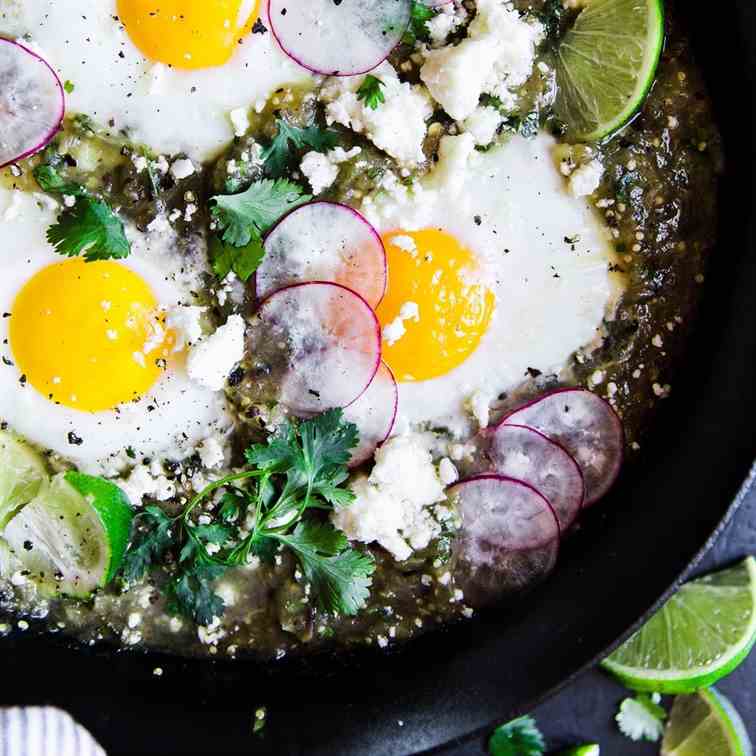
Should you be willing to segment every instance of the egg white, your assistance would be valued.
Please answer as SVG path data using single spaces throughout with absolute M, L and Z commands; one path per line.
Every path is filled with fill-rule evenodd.
M 189 380 L 181 360 L 161 377 L 150 392 L 138 401 L 121 405 L 117 411 L 84 412 L 52 403 L 29 384 L 22 384 L 9 344 L 9 326 L 15 298 L 21 288 L 37 271 L 62 259 L 45 240 L 45 230 L 54 221 L 57 210 L 49 198 L 0 187 L 0 218 L 2 222 L 2 244 L 0 248 L 0 313 L 0 358 L 0 419 L 16 432 L 42 448 L 53 450 L 85 471 L 97 474 L 110 471 L 114 460 L 130 446 L 138 457 L 183 458 L 214 429 L 221 431 L 230 424 L 223 395 L 197 386 Z M 189 287 L 197 272 L 176 252 L 170 240 L 160 233 L 144 234 L 131 227 L 128 231 L 132 241 L 132 254 L 124 263 L 146 281 L 161 306 L 168 308 L 192 303 Z M 71 432 L 84 441 L 81 445 L 72 444 L 68 439 Z
M 399 427 L 424 425 L 445 427 L 461 438 L 476 430 L 469 406 L 491 401 L 525 381 L 530 367 L 547 374 L 558 372 L 574 352 L 597 337 L 603 320 L 616 302 L 621 281 L 608 270 L 613 258 L 609 232 L 585 199 L 569 196 L 552 157 L 555 141 L 544 133 L 533 139 L 516 138 L 486 153 L 473 153 L 464 171 L 437 170 L 413 192 L 369 198 L 363 210 L 382 233 L 403 229 L 441 228 L 476 253 L 481 263 L 481 275 L 496 296 L 495 314 L 476 351 L 464 363 L 445 375 L 432 380 L 400 383 Z
M 230 110 L 266 102 L 270 93 L 281 86 L 310 78 L 309 74 L 290 60 L 278 47 L 271 33 L 247 35 L 228 63 L 222 66 L 198 70 L 181 70 L 147 60 L 132 42 L 118 18 L 115 0 L 0 0 L 0 35 L 24 37 L 34 45 L 59 74 L 62 81 L 70 81 L 75 88 L 66 98 L 68 112 L 88 114 L 99 124 L 127 132 L 131 140 L 166 154 L 184 153 L 201 162 L 213 157 L 235 136 L 229 117 Z

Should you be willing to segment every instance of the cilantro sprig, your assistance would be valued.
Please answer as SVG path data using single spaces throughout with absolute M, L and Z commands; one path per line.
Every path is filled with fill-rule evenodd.
M 276 118 L 276 134 L 270 144 L 261 155 L 267 175 L 273 178 L 279 178 L 293 168 L 297 158 L 302 151 L 308 149 L 320 152 L 325 152 L 337 146 L 339 137 L 337 132 L 321 128 L 315 124 L 304 127 L 296 127 L 283 118 Z
M 264 444 L 255 445 L 246 450 L 247 469 L 213 482 L 193 498 L 182 512 L 172 517 L 156 506 L 145 507 L 121 573 L 127 582 L 137 582 L 151 568 L 175 554 L 166 585 L 169 610 L 190 617 L 202 625 L 223 614 L 223 599 L 214 592 L 213 583 L 232 567 L 246 564 L 253 555 L 271 563 L 280 549 L 288 549 L 298 561 L 317 607 L 325 613 L 354 615 L 366 604 L 375 566 L 372 556 L 350 548 L 345 535 L 323 519 L 323 513 L 349 505 L 355 496 L 344 485 L 348 477 L 347 463 L 358 438 L 356 426 L 343 420 L 341 410 L 332 410 L 308 421 L 287 423 Z M 204 525 L 196 523 L 194 515 L 218 490 L 223 492 L 214 522 Z
M 414 46 L 417 41 L 428 41 L 430 38 L 430 31 L 427 24 L 436 15 L 438 11 L 417 0 L 413 0 L 411 7 L 410 24 L 402 40 L 404 44 Z
M 382 104 L 385 103 L 385 96 L 382 89 L 385 85 L 381 80 L 373 75 L 368 74 L 363 81 L 357 91 L 357 99 L 364 102 L 366 107 L 375 110 Z
M 542 756 L 545 751 L 545 741 L 533 718 L 525 716 L 499 726 L 494 732 L 489 741 L 489 750 L 490 756 Z
M 129 256 L 131 248 L 125 233 L 123 222 L 106 201 L 91 194 L 85 187 L 62 176 L 58 169 L 58 162 L 54 158 L 35 167 L 33 174 L 40 188 L 47 193 L 75 198 L 73 205 L 64 209 L 55 223 L 47 229 L 47 240 L 59 254 L 71 257 L 82 255 L 87 262 L 112 259 L 122 259 Z
M 211 214 L 221 235 L 211 237 L 209 254 L 212 266 L 217 276 L 223 280 L 231 270 L 243 281 L 247 281 L 259 266 L 264 256 L 263 235 L 286 213 L 311 199 L 311 195 L 306 195 L 301 187 L 285 179 L 263 179 L 252 184 L 246 191 L 232 195 L 217 195 L 211 199 Z
M 662 737 L 664 729 L 664 722 L 667 716 L 666 712 L 660 704 L 660 697 L 657 693 L 652 696 L 644 693 L 639 693 L 635 697 L 623 699 L 620 709 L 615 718 L 618 726 L 622 734 L 634 741 L 644 740 L 656 742 Z

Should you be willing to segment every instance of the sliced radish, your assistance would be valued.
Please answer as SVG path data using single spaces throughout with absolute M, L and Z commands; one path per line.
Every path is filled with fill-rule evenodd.
M 255 362 L 254 373 L 265 377 L 267 385 L 275 387 L 275 398 L 296 414 L 309 415 L 336 407 L 346 407 L 363 394 L 375 376 L 381 361 L 381 341 L 380 326 L 373 310 L 362 297 L 346 287 L 330 282 L 310 282 L 290 286 L 273 293 L 260 306 L 255 320 L 249 330 L 250 352 Z
M 34 154 L 46 146 L 59 130 L 65 111 L 65 95 L 60 79 L 48 63 L 37 54 L 15 41 L 0 38 L 0 168 Z
M 387 278 L 386 254 L 380 236 L 361 214 L 347 206 L 330 202 L 318 201 L 299 207 L 283 218 L 265 239 L 266 256 L 256 274 L 257 297 L 261 299 L 284 286 L 305 281 L 330 281 L 339 283 L 357 292 L 373 307 L 377 306 L 385 293 Z
M 583 389 L 561 389 L 546 395 L 516 410 L 503 419 L 502 423 L 530 426 L 560 444 L 575 458 L 583 473 L 585 488 L 585 502 L 588 507 L 604 496 L 614 484 L 622 465 L 624 450 L 624 433 L 621 420 L 607 402 L 591 392 Z
M 386 59 L 408 29 L 412 0 L 269 0 L 268 11 L 272 32 L 284 52 L 300 65 L 315 73 L 327 75 L 343 76 L 363 74 L 373 69 Z
M 523 426 L 503 424 L 488 434 L 490 441 L 488 456 L 494 469 L 497 473 L 529 483 L 549 501 L 557 516 L 562 532 L 566 532 L 578 516 L 584 500 L 584 483 L 580 467 L 570 454 L 558 444 L 536 430 Z
M 356 467 L 371 458 L 377 448 L 390 436 L 395 423 L 398 407 L 398 385 L 390 368 L 382 362 L 372 382 L 363 394 L 343 411 L 345 419 L 355 424 L 360 433 L 358 446 L 354 449 L 349 467 Z
M 548 501 L 529 484 L 500 475 L 487 474 L 470 478 L 455 485 L 450 490 L 462 522 L 461 529 L 455 541 L 456 577 L 464 592 L 466 602 L 478 606 L 489 604 L 508 595 L 520 592 L 542 580 L 553 568 L 558 554 L 560 529 L 557 518 Z

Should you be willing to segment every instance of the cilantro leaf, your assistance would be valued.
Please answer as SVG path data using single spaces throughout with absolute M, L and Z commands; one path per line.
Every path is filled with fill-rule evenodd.
M 287 212 L 310 200 L 310 196 L 304 195 L 301 187 L 285 179 L 272 180 L 264 179 L 254 183 L 244 192 L 234 195 L 219 195 L 212 198 L 213 206 L 211 210 L 212 215 L 219 228 L 223 231 L 222 240 L 227 244 L 237 247 L 245 247 L 254 241 L 261 242 L 262 236 L 275 222 Z
M 438 12 L 422 2 L 418 0 L 413 0 L 411 7 L 410 25 L 403 39 L 404 44 L 414 45 L 417 40 L 427 41 L 430 37 L 430 31 L 427 24 Z
M 35 167 L 33 171 L 33 175 L 37 183 L 42 190 L 49 193 L 79 197 L 86 195 L 86 190 L 79 184 L 75 182 L 69 181 L 62 177 L 56 168 L 52 165 L 44 163 Z
M 323 471 L 330 471 L 335 467 L 346 465 L 350 458 L 352 449 L 356 447 L 359 439 L 359 434 L 356 425 L 343 421 L 343 412 L 339 409 L 334 409 L 323 413 L 316 417 L 303 423 L 300 429 L 303 457 L 308 470 L 314 479 Z
M 381 88 L 385 86 L 380 79 L 368 73 L 357 91 L 357 99 L 365 102 L 365 106 L 373 110 L 377 109 L 379 105 L 385 103 L 385 96 Z
M 262 241 L 259 236 L 255 236 L 246 246 L 236 247 L 226 243 L 216 236 L 211 236 L 209 243 L 209 257 L 213 270 L 218 278 L 223 280 L 232 270 L 241 281 L 246 282 L 257 269 L 262 261 L 265 253 Z
M 80 196 L 73 208 L 67 209 L 58 218 L 56 223 L 47 229 L 47 239 L 58 253 L 70 257 L 83 255 L 87 262 L 101 260 L 126 258 L 130 253 L 130 244 L 125 235 L 123 223 L 106 202 L 86 196 Z
M 134 525 L 131 544 L 126 553 L 121 571 L 124 580 L 129 583 L 135 583 L 141 580 L 150 567 L 164 556 L 166 552 L 173 544 L 173 534 L 171 530 L 173 521 L 163 510 L 156 506 L 146 506 L 143 511 L 134 518 Z
M 628 698 L 622 701 L 620 709 L 615 718 L 621 732 L 633 741 L 645 740 L 655 742 L 661 738 L 664 730 L 663 723 L 667 716 L 666 712 L 659 704 L 660 697 L 655 694 L 653 698 L 645 694 L 639 694 L 632 698 Z
M 542 756 L 545 751 L 545 742 L 542 735 L 538 729 L 535 721 L 532 717 L 524 716 L 499 726 L 495 731 L 489 741 L 489 750 L 490 756 Z
M 190 617 L 200 625 L 209 625 L 217 617 L 221 616 L 225 608 L 225 604 L 222 598 L 212 590 L 212 581 L 217 575 L 194 572 L 187 572 L 177 577 L 169 586 L 169 601 L 167 607 L 169 612 Z
M 305 520 L 300 522 L 292 534 L 274 536 L 294 551 L 299 561 L 306 579 L 311 583 L 315 600 L 322 611 L 337 614 L 355 615 L 367 602 L 372 581 L 371 577 L 375 569 L 373 557 L 349 548 L 346 536 L 329 524 Z
M 292 150 L 301 151 L 307 149 L 324 152 L 334 148 L 338 143 L 338 132 L 322 129 L 314 124 L 303 128 L 295 126 L 282 118 L 278 118 L 276 122 L 277 132 L 271 143 L 263 152 L 261 156 L 264 163 L 267 175 L 275 178 L 283 175 L 292 164 L 296 156 Z

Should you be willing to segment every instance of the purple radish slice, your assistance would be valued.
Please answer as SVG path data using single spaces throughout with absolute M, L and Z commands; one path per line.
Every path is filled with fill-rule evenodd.
M 490 444 L 487 453 L 493 468 L 497 473 L 529 483 L 549 501 L 557 516 L 562 533 L 566 532 L 576 519 L 583 504 L 585 490 L 582 473 L 578 464 L 565 449 L 536 430 L 523 426 L 505 424 L 488 433 Z
M 296 414 L 307 416 L 337 407 L 345 407 L 361 396 L 371 383 L 379 367 L 381 358 L 381 332 L 375 313 L 363 298 L 348 288 L 331 282 L 309 282 L 282 288 L 263 301 L 249 330 L 249 348 L 254 361 L 254 372 L 264 377 L 268 387 L 272 387 L 273 397 Z
M 474 606 L 485 606 L 513 594 L 519 593 L 543 580 L 554 567 L 558 555 L 560 530 L 556 515 L 545 497 L 526 483 L 500 475 L 486 474 L 467 479 L 453 486 L 449 491 L 461 519 L 461 528 L 455 540 L 454 551 L 456 560 L 455 575 L 465 595 L 466 602 Z
M 342 2 L 331 0 L 269 0 L 268 13 L 272 32 L 283 51 L 299 65 L 317 74 L 340 76 L 358 75 L 369 72 L 386 59 L 401 40 L 409 25 L 412 0 L 350 0 Z
M 606 495 L 618 477 L 624 457 L 624 431 L 620 418 L 606 401 L 589 391 L 582 389 L 573 388 L 556 390 L 514 411 L 503 419 L 501 424 L 528 426 L 537 430 L 564 447 L 578 463 L 583 473 L 585 488 L 585 505 L 590 506 Z
M 398 386 L 391 369 L 382 362 L 374 378 L 364 393 L 344 410 L 344 419 L 356 425 L 360 433 L 358 446 L 353 450 L 349 466 L 357 467 L 372 457 L 376 449 L 389 438 L 394 427 L 398 409 Z
M 47 62 L 37 54 L 18 43 L 8 39 L 0 38 L 0 168 L 34 154 L 46 146 L 59 130 L 65 113 L 65 95 L 60 79 Z
M 290 284 L 307 281 L 330 281 L 342 284 L 361 295 L 371 307 L 376 307 L 384 296 L 387 282 L 387 266 L 385 249 L 379 234 L 360 213 L 345 205 L 322 201 L 317 201 L 299 207 L 288 214 L 275 226 L 265 239 L 265 256 L 256 274 L 257 297 L 263 299 L 274 291 Z

